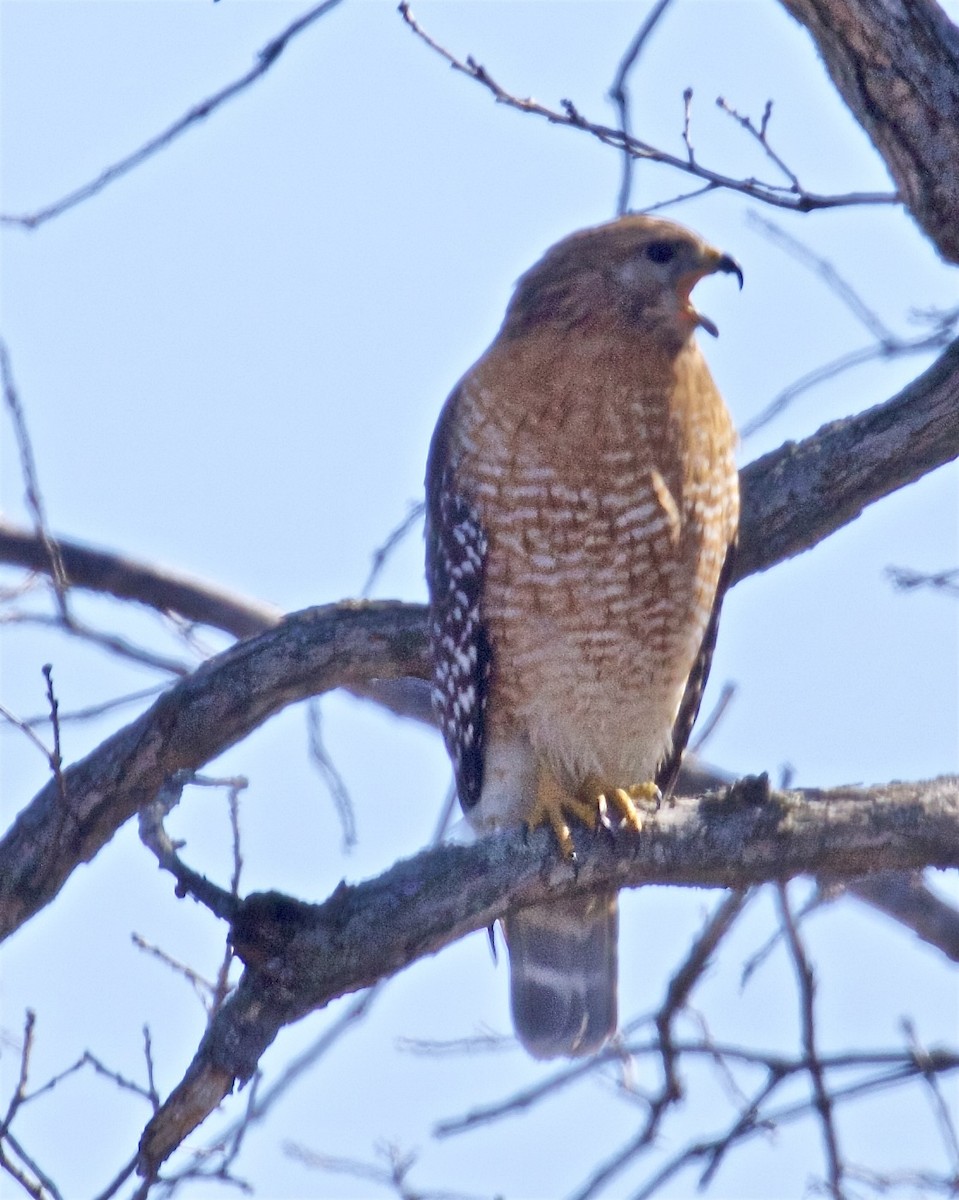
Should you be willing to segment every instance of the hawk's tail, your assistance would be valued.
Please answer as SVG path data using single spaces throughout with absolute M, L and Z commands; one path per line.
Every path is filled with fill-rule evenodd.
M 525 1048 L 535 1057 L 583 1056 L 598 1050 L 617 1027 L 617 950 L 618 906 L 616 892 L 576 897 L 522 909 L 506 917 L 504 925 L 510 958 L 512 1014 L 516 1033 Z

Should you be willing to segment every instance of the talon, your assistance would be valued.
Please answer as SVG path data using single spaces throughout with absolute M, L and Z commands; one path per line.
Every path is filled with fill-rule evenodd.
M 571 860 L 575 858 L 575 847 L 566 815 L 571 815 L 590 828 L 595 828 L 598 815 L 596 807 L 564 789 L 549 770 L 542 769 L 538 777 L 535 801 L 527 819 L 527 825 L 531 829 L 543 824 L 550 824 L 564 858 Z
M 612 798 L 616 807 L 622 816 L 623 823 L 630 827 L 636 832 L 640 832 L 642 828 L 642 819 L 629 790 L 621 788 L 615 788 L 612 793 Z
M 643 806 L 653 812 L 658 811 L 663 801 L 662 791 L 654 781 L 650 780 L 640 784 L 634 785 L 626 789 L 631 800 L 641 802 Z
M 615 809 L 621 817 L 621 823 L 640 833 L 643 827 L 643 818 L 636 803 L 650 811 L 657 811 L 662 800 L 661 792 L 652 780 L 625 788 L 621 787 L 606 788 L 599 796 L 600 809 L 604 814 L 604 825 L 611 827 L 607 813 L 609 808 Z

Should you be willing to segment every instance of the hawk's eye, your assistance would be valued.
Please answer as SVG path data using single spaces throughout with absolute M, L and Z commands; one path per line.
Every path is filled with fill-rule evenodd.
M 651 261 L 658 264 L 665 264 L 671 261 L 675 255 L 675 246 L 669 241 L 654 241 L 648 244 L 645 250 L 645 256 Z

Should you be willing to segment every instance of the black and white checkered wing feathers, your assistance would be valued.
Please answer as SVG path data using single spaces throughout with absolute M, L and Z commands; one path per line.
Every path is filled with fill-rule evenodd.
M 431 446 L 427 475 L 426 567 L 430 601 L 430 639 L 433 668 L 432 691 L 434 708 L 453 764 L 458 796 L 465 811 L 478 802 L 483 780 L 484 719 L 492 661 L 490 647 L 480 612 L 486 538 L 474 508 L 456 489 L 455 474 L 447 457 L 446 421 L 442 418 Z

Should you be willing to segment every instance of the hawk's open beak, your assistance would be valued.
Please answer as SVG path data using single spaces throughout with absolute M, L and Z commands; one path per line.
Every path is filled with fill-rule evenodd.
M 740 291 L 744 282 L 742 269 L 736 260 L 727 254 L 723 254 L 717 261 L 713 270 L 719 272 L 735 274 L 738 280 Z
M 695 324 L 713 336 L 718 337 L 718 328 L 712 320 L 703 314 L 699 313 L 689 301 L 689 292 L 696 283 L 706 275 L 718 272 L 733 274 L 737 277 L 740 289 L 743 285 L 743 274 L 740 265 L 729 255 L 710 251 L 702 269 L 683 278 L 690 283 L 685 295 L 687 313 L 693 318 Z

